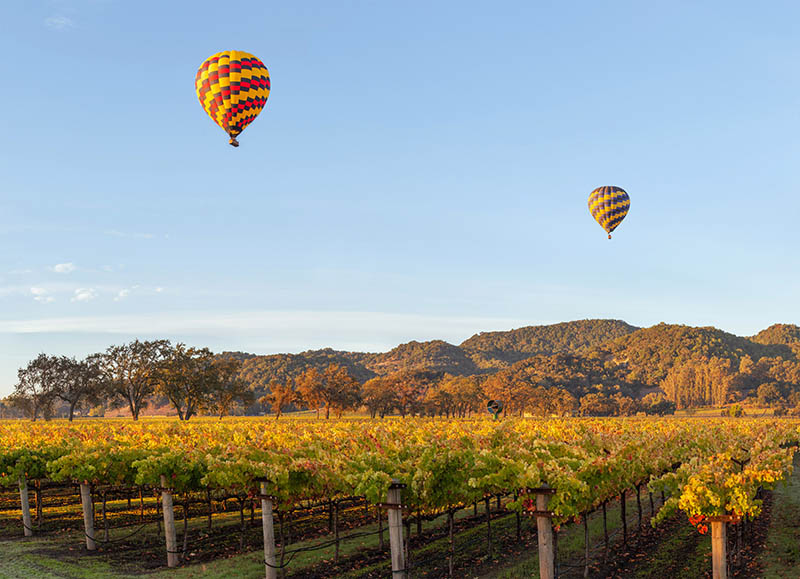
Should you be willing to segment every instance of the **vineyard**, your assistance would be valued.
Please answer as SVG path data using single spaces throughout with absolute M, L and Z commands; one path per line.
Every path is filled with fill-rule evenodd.
M 639 528 L 681 520 L 701 534 L 712 534 L 714 576 L 724 577 L 745 529 L 761 512 L 763 492 L 790 476 L 800 423 L 787 420 L 713 419 L 634 419 L 392 420 L 288 421 L 89 421 L 73 423 L 0 422 L 0 535 L 45 535 L 80 528 L 84 550 L 110 549 L 146 563 L 151 568 L 186 565 L 263 548 L 259 574 L 312 577 L 461 576 L 481 552 L 512 548 L 522 535 L 534 536 L 540 576 L 588 576 L 592 560 L 613 558 L 615 545 Z M 570 529 L 586 541 L 577 549 L 561 538 Z M 571 566 L 559 561 L 559 549 L 577 553 Z M 600 540 L 601 557 L 589 537 L 591 523 Z

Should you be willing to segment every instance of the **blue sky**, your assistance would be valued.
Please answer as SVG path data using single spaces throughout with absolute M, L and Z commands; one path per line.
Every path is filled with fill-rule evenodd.
M 800 281 L 798 174 L 800 151 L 800 7 L 794 2 L 339 2 L 259 2 L 240 6 L 201 1 L 34 0 L 0 5 L 0 74 L 4 80 L 0 106 L 0 349 L 0 396 L 13 390 L 17 368 L 40 352 L 82 356 L 134 338 L 163 337 L 216 349 L 270 353 L 322 347 L 379 351 L 407 340 L 441 338 L 457 343 L 476 332 L 590 317 L 614 317 L 639 325 L 669 322 L 714 326 L 747 335 L 775 322 L 797 322 Z M 233 147 L 202 110 L 194 93 L 194 74 L 205 57 L 226 48 L 253 52 L 271 69 L 272 91 L 266 109 Z M 610 242 L 588 213 L 585 202 L 593 187 L 612 184 L 630 193 L 631 211 Z

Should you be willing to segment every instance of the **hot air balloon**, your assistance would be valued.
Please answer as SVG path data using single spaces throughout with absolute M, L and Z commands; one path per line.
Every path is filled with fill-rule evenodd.
M 503 402 L 496 400 L 489 400 L 487 404 L 487 411 L 492 414 L 495 420 L 497 420 L 499 414 L 503 409 Z
M 258 58 L 246 52 L 240 51 L 224 51 L 213 55 L 204 61 L 196 73 L 196 92 L 202 106 L 213 121 L 229 134 L 231 146 L 240 146 L 236 138 L 258 115 L 266 104 L 271 87 L 268 69 Z
M 627 214 L 630 206 L 630 200 L 626 191 L 619 187 L 613 186 L 604 186 L 596 188 L 590 195 L 588 201 L 589 210 L 594 219 L 603 227 L 608 234 L 608 239 L 611 239 L 611 232 L 620 224 Z

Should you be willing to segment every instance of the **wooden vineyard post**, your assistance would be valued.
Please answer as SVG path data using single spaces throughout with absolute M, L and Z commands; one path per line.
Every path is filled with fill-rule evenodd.
M 492 559 L 492 545 L 491 522 L 491 513 L 490 496 L 485 498 L 486 511 L 487 533 L 487 537 L 488 551 L 489 559 Z
M 206 501 L 208 506 L 207 521 L 207 527 L 209 531 L 212 529 L 213 503 L 212 500 L 211 491 L 210 487 L 206 487 Z
M 407 576 L 404 553 L 403 536 L 402 507 L 402 490 L 407 486 L 396 479 L 393 479 L 387 494 L 387 501 L 389 534 L 391 555 L 392 573 L 392 579 L 401 579 Z
M 602 504 L 603 522 L 604 540 L 604 564 L 608 554 L 609 544 L 609 540 L 607 524 L 607 514 L 606 501 L 603 501 Z
M 583 577 L 588 579 L 590 568 L 590 549 L 589 534 L 588 515 L 585 511 L 583 514 L 584 534 L 584 570 Z
M 450 578 L 454 577 L 454 560 L 455 556 L 454 541 L 454 514 L 452 508 L 448 508 L 448 527 L 449 545 L 448 568 L 448 577 Z
M 637 511 L 638 515 L 638 528 L 641 529 L 642 523 L 642 508 L 641 504 L 640 491 L 641 485 L 637 483 L 636 488 Z
M 538 488 L 533 490 L 536 496 L 536 509 L 534 513 L 536 517 L 538 541 L 539 565 L 540 579 L 554 579 L 555 575 L 555 560 L 553 533 L 551 518 L 551 514 L 547 507 L 550 497 L 555 491 L 549 488 Z
M 338 564 L 339 558 L 340 545 L 339 536 L 339 504 L 338 500 L 334 500 L 334 537 L 335 545 L 334 562 Z
M 19 486 L 21 506 L 23 520 L 24 534 L 25 537 L 29 537 L 33 535 L 33 531 L 31 517 L 29 499 L 27 480 L 23 477 L 19 477 Z
M 81 507 L 83 507 L 83 531 L 86 536 L 86 549 L 89 551 L 95 551 L 97 548 L 97 544 L 94 539 L 94 504 L 92 504 L 92 489 L 87 481 L 81 482 Z
M 712 537 L 712 575 L 713 579 L 727 579 L 728 575 L 727 570 L 727 523 L 731 520 L 731 516 L 721 516 L 717 517 L 708 517 L 711 523 Z
M 620 512 L 621 520 L 623 531 L 623 541 L 624 545 L 628 546 L 627 520 L 626 509 L 626 492 L 624 489 L 620 494 Z
M 168 567 L 172 568 L 178 566 L 178 559 L 176 535 L 172 494 L 171 489 L 166 487 L 166 477 L 161 475 L 162 508 L 163 512 Z
M 261 479 L 260 483 L 260 487 L 262 514 L 262 518 L 264 549 L 265 575 L 266 579 L 277 579 L 277 568 L 275 552 L 274 526 L 273 515 L 273 498 L 267 495 L 267 479 Z

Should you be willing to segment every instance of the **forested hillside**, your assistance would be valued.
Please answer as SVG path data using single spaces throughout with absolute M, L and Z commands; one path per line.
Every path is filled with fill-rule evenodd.
M 529 326 L 508 331 L 482 332 L 462 342 L 460 347 L 469 354 L 479 368 L 488 369 L 496 369 L 509 366 L 518 361 L 537 354 L 556 354 L 560 353 L 583 354 L 596 347 L 616 338 L 630 334 L 638 329 L 620 320 L 609 320 L 595 319 L 573 321 L 541 326 Z
M 402 344 L 386 353 L 370 354 L 324 350 L 299 354 L 251 357 L 243 361 L 242 375 L 260 395 L 265 392 L 270 381 L 296 377 L 310 367 L 322 371 L 331 363 L 342 365 L 361 382 L 377 376 L 390 376 L 396 390 L 406 377 L 423 371 L 452 376 L 475 376 L 487 395 L 507 400 L 512 404 L 527 406 L 531 401 L 571 396 L 577 401 L 588 394 L 604 397 L 621 396 L 640 399 L 646 394 L 660 391 L 679 407 L 726 403 L 749 398 L 767 403 L 783 400 L 791 406 L 800 401 L 800 327 L 776 323 L 751 338 L 737 336 L 713 327 L 696 327 L 663 323 L 647 328 L 638 328 L 620 320 L 579 320 L 543 326 L 530 326 L 508 331 L 482 332 L 456 346 L 440 340 Z
M 456 375 L 465 375 L 477 373 L 478 369 L 462 348 L 441 340 L 435 340 L 427 342 L 420 342 L 412 341 L 398 346 L 386 353 L 372 356 L 365 361 L 365 365 L 376 374 L 386 374 L 403 370 L 410 371 L 426 370 L 437 372 L 445 372 Z
M 337 364 L 347 369 L 350 374 L 362 383 L 373 377 L 375 373 L 367 368 L 364 363 L 374 355 L 369 354 L 339 351 L 328 348 L 320 350 L 312 350 L 296 354 L 279 354 L 260 356 L 253 356 L 243 360 L 240 373 L 241 378 L 253 385 L 255 389 L 264 389 L 272 380 L 283 381 L 299 377 L 307 368 L 315 368 L 321 371 L 331 364 Z
M 242 361 L 241 377 L 250 383 L 263 388 L 271 381 L 295 378 L 311 367 L 321 371 L 333 363 L 346 367 L 351 375 L 363 382 L 377 375 L 385 375 L 401 371 L 410 372 L 426 371 L 460 375 L 487 374 L 509 367 L 516 362 L 535 355 L 560 353 L 581 354 L 616 337 L 628 334 L 638 329 L 620 320 L 581 320 L 545 326 L 531 326 L 508 331 L 483 332 L 468 339 L 459 346 L 440 340 L 421 342 L 413 341 L 402 344 L 385 353 L 368 353 L 337 351 L 330 349 L 308 351 L 297 354 L 280 354 L 260 356 L 238 352 L 227 352 L 222 354 Z
M 775 344 L 788 345 L 794 349 L 800 346 L 800 327 L 792 324 L 774 324 L 760 332 L 751 338 L 752 341 L 761 344 Z
M 733 368 L 738 368 L 740 361 L 747 356 L 755 361 L 763 357 L 778 357 L 790 359 L 793 355 L 791 349 L 785 346 L 760 343 L 711 327 L 696 327 L 680 325 L 670 325 L 662 323 L 648 328 L 643 328 L 605 344 L 600 350 L 609 352 L 617 364 L 626 364 L 629 370 L 628 376 L 631 381 L 652 385 L 657 385 L 664 379 L 671 368 L 691 361 L 717 359 L 729 360 Z
M 257 414 L 267 410 L 324 409 L 326 415 L 364 407 L 372 414 L 466 414 L 482 410 L 487 399 L 502 399 L 508 412 L 543 414 L 630 414 L 642 411 L 663 412 L 671 409 L 750 402 L 800 414 L 800 327 L 776 323 L 748 339 L 715 328 L 665 324 L 640 329 L 619 320 L 581 320 L 556 324 L 476 334 L 457 346 L 441 340 L 405 343 L 381 354 L 322 349 L 293 354 L 258 355 L 241 352 L 214 353 L 163 340 L 114 346 L 81 362 L 43 354 L 20 371 L 21 380 L 12 396 L 0 402 L 0 415 L 102 414 L 106 410 L 119 408 L 134 415 L 142 408 L 161 410 L 164 405 L 173 405 L 179 415 L 216 412 Z M 120 386 L 123 373 L 135 372 L 143 386 L 134 391 Z M 119 356 L 137 354 L 146 368 L 133 368 Z

